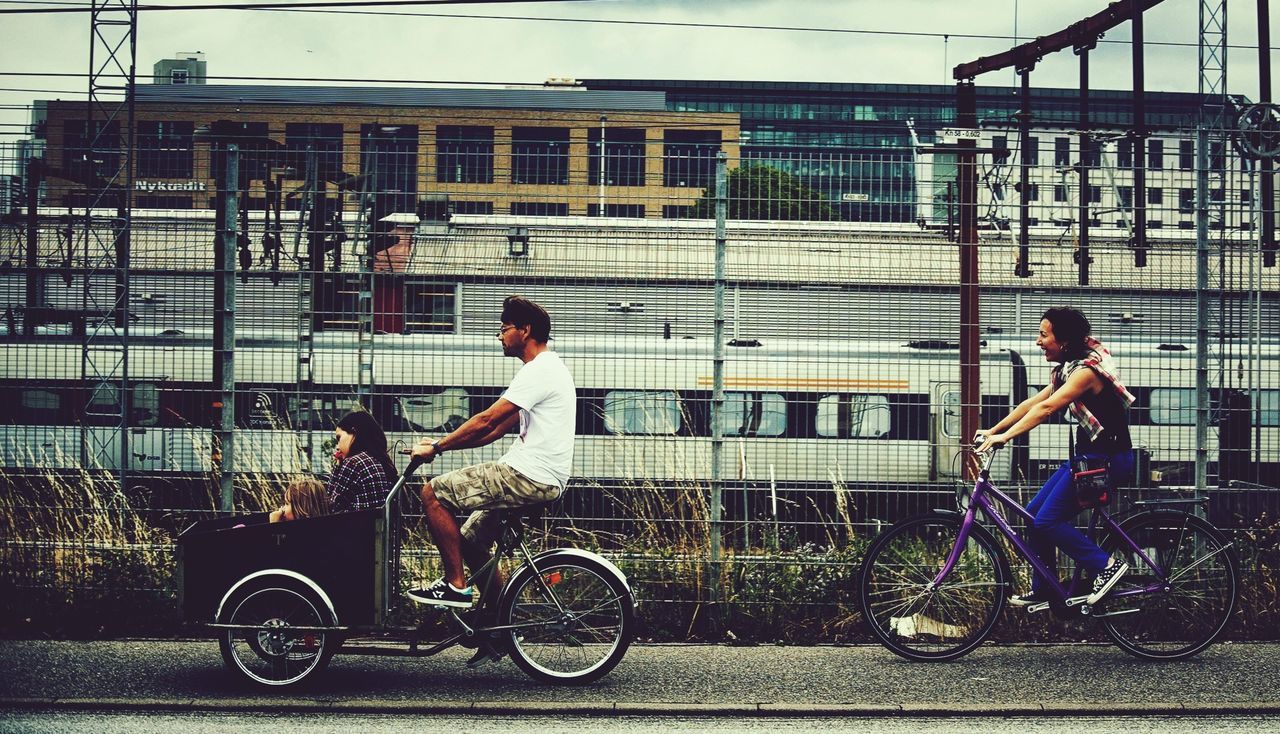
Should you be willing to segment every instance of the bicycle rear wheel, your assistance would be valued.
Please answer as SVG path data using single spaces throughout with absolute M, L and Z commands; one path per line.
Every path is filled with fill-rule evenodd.
M 1105 548 L 1128 561 L 1130 569 L 1110 596 L 1099 604 L 1096 614 L 1117 614 L 1101 618 L 1106 632 L 1115 644 L 1130 654 L 1147 659 L 1178 659 L 1192 656 L 1209 646 L 1224 629 L 1235 607 L 1238 590 L 1238 570 L 1229 542 L 1210 523 L 1196 516 L 1174 511 L 1140 513 L 1121 526 L 1139 549 L 1165 572 L 1161 576 L 1130 546 L 1117 536 L 1110 538 Z M 1164 587 L 1161 591 L 1125 596 L 1114 594 L 1143 587 Z
M 611 566 L 584 554 L 561 552 L 537 559 L 537 572 L 526 565 L 515 574 L 509 583 L 499 614 L 500 624 L 512 626 L 505 639 L 513 661 L 527 674 L 540 681 L 561 684 L 586 684 L 598 679 L 612 670 L 623 657 L 634 635 L 635 625 L 633 596 Z
M 961 525 L 960 516 L 936 514 L 907 519 L 888 530 L 871 544 L 860 573 L 860 600 L 863 614 L 876 638 L 897 655 L 913 660 L 941 661 L 957 658 L 973 650 L 989 635 L 1004 606 L 1009 579 L 1007 567 L 991 534 L 975 524 L 953 569 L 938 585 L 932 584 L 955 545 Z

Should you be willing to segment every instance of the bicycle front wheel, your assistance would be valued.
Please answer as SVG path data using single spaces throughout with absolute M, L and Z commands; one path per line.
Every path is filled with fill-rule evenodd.
M 1144 659 L 1179 659 L 1194 655 L 1209 646 L 1221 634 L 1235 608 L 1238 590 L 1238 569 L 1229 543 L 1211 524 L 1201 518 L 1181 512 L 1149 512 L 1133 517 L 1122 526 L 1137 549 L 1113 535 L 1105 548 L 1125 559 L 1131 567 L 1120 583 L 1098 607 L 1105 631 L 1114 643 L 1128 653 Z M 1150 592 L 1130 595 L 1123 592 L 1148 588 Z
M 531 677 L 544 682 L 563 684 L 585 684 L 595 681 L 612 670 L 623 657 L 634 635 L 635 625 L 633 596 L 625 583 L 612 568 L 603 562 L 582 554 L 561 552 L 537 559 L 537 571 L 526 564 L 513 576 L 505 593 L 499 617 L 501 625 L 510 627 L 505 639 L 513 661 Z
M 951 572 L 937 584 L 933 583 L 956 543 L 961 526 L 961 517 L 937 514 L 908 519 L 892 527 L 871 544 L 860 573 L 860 599 L 863 615 L 877 639 L 894 653 L 911 660 L 939 661 L 957 658 L 976 648 L 990 633 L 1004 605 L 1009 580 L 1007 568 L 991 534 L 974 525 Z

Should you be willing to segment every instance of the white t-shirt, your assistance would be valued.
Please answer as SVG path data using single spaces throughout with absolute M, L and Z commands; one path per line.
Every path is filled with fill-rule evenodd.
M 535 482 L 565 487 L 571 471 L 576 423 L 576 389 L 571 374 L 555 351 L 546 350 L 521 367 L 502 397 L 520 407 L 519 432 L 501 461 Z

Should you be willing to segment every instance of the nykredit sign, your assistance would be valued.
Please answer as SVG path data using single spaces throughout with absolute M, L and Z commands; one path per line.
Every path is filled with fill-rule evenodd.
M 196 180 L 180 181 L 159 181 L 137 180 L 135 184 L 135 190 L 148 193 L 155 192 L 206 192 L 206 182 Z

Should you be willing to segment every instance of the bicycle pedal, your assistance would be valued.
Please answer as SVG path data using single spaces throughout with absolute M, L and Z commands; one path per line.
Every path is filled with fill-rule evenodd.
M 1051 605 L 1050 602 L 1042 602 L 1025 607 L 1026 611 L 1029 614 L 1037 613 L 1049 609 Z

